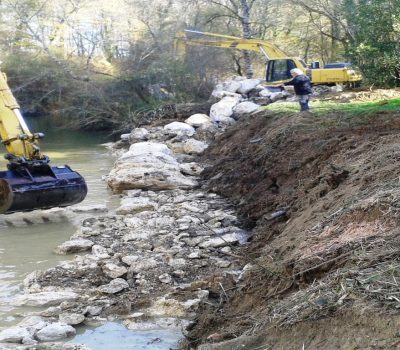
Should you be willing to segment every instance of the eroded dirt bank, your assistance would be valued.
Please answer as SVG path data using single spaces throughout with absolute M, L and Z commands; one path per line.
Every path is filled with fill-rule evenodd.
M 210 166 L 204 174 L 209 189 L 236 202 L 241 216 L 253 232 L 252 242 L 234 253 L 242 258 L 246 273 L 234 288 L 228 291 L 223 303 L 204 304 L 187 338 L 187 349 L 201 344 L 200 349 L 394 349 L 400 346 L 398 335 L 400 323 L 399 253 L 400 249 L 399 215 L 400 175 L 399 112 L 349 118 L 345 115 L 327 115 L 323 117 L 294 115 L 278 116 L 264 111 L 248 118 L 243 118 L 227 132 L 221 135 L 205 154 Z

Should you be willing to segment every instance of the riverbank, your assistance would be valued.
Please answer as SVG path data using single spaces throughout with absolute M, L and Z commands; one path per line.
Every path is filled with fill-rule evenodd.
M 80 349 L 78 345 L 64 344 L 64 340 L 83 325 L 99 325 L 111 320 L 119 320 L 129 329 L 137 331 L 156 329 L 182 330 L 185 339 L 180 346 L 190 349 L 282 348 L 297 349 L 306 344 L 312 348 L 340 349 L 344 346 L 379 346 L 387 350 L 395 340 L 394 330 L 398 321 L 396 306 L 396 261 L 397 224 L 396 193 L 398 112 L 354 118 L 346 114 L 304 115 L 264 110 L 254 102 L 270 103 L 289 96 L 259 87 L 257 81 L 235 80 L 223 84 L 214 91 L 210 116 L 199 113 L 181 121 L 163 120 L 121 136 L 121 141 L 108 146 L 119 157 L 106 180 L 111 189 L 121 197 L 121 204 L 115 212 L 86 218 L 71 239 L 55 249 L 58 254 L 76 255 L 73 259 L 48 270 L 33 272 L 24 282 L 24 294 L 15 298 L 14 303 L 43 308 L 14 327 L 0 332 L 5 349 Z M 380 337 L 379 319 L 386 319 L 386 341 Z M 386 294 L 369 293 L 377 286 Z M 378 305 L 386 308 L 377 312 Z
M 201 303 L 211 300 L 223 300 L 226 293 L 240 276 L 240 266 L 236 261 L 234 252 L 238 245 L 246 242 L 248 233 L 239 227 L 239 221 L 231 204 L 219 196 L 204 190 L 199 176 L 205 166 L 195 162 L 216 135 L 222 133 L 228 123 L 217 124 L 207 115 L 196 114 L 183 122 L 172 122 L 165 125 L 134 129 L 131 134 L 122 135 L 120 142 L 110 145 L 113 153 L 120 155 L 107 179 L 109 186 L 121 196 L 121 205 L 115 212 L 85 219 L 70 240 L 55 249 L 58 254 L 77 254 L 74 259 L 64 262 L 51 269 L 33 272 L 24 280 L 24 294 L 14 298 L 13 303 L 20 306 L 38 307 L 45 309 L 30 315 L 15 327 L 3 330 L 0 334 L 3 343 L 23 343 L 17 349 L 71 348 L 71 345 L 57 342 L 71 336 L 83 325 L 101 324 L 109 320 L 119 319 L 129 329 L 138 331 L 153 329 L 185 329 Z M 61 209 L 62 215 L 72 209 Z

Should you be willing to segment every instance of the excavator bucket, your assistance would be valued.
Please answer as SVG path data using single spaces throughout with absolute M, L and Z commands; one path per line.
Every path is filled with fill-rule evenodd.
M 20 167 L 15 169 L 0 172 L 0 214 L 25 211 L 30 211 L 38 209 L 47 209 L 55 207 L 63 207 L 75 204 L 81 202 L 85 197 L 87 193 L 87 187 L 85 181 L 81 175 L 73 170 L 68 166 L 52 166 L 38 167 L 37 169 Z

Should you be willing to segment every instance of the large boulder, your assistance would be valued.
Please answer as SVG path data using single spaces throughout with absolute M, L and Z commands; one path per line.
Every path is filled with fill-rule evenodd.
M 85 321 L 85 316 L 81 314 L 77 313 L 63 313 L 59 315 L 59 320 L 62 324 L 63 323 L 70 325 L 76 325 L 80 324 Z
M 240 88 L 236 91 L 239 92 L 241 94 L 246 94 L 252 90 L 258 85 L 261 83 L 261 80 L 257 79 L 245 79 L 247 80 L 242 80 L 240 83 Z
M 27 328 L 18 326 L 17 327 L 13 327 L 0 331 L 0 343 L 22 343 L 32 339 L 32 335 L 28 330 Z
M 92 249 L 90 248 L 95 244 L 90 240 L 81 238 L 79 239 L 74 239 L 63 243 L 56 248 L 55 249 L 55 253 L 63 255 L 65 254 L 69 254 L 87 251 Z
M 185 122 L 195 128 L 200 127 L 207 125 L 211 123 L 211 118 L 205 114 L 195 114 L 186 119 Z
M 76 334 L 76 330 L 71 326 L 67 324 L 61 322 L 57 322 L 48 325 L 37 332 L 36 337 L 41 341 L 53 341 L 63 339 Z
M 227 80 L 216 85 L 214 91 L 225 91 L 229 92 L 234 93 L 241 87 L 241 83 L 239 81 L 231 80 Z
M 212 121 L 215 122 L 219 122 L 223 120 L 232 116 L 233 114 L 233 108 L 239 103 L 240 99 L 236 97 L 224 97 L 222 100 L 217 103 L 213 104 L 210 110 L 210 116 Z
M 260 106 L 258 104 L 248 101 L 244 102 L 242 102 L 237 105 L 233 108 L 233 112 L 235 117 L 240 118 L 242 115 L 251 113 L 259 109 Z
M 225 97 L 233 97 L 239 100 L 242 99 L 242 95 L 239 95 L 241 94 L 226 91 L 214 90 L 211 95 L 209 101 L 212 102 L 217 102 L 224 98 Z
M 153 202 L 147 197 L 133 197 L 135 198 L 125 197 L 127 198 L 123 198 L 121 202 L 121 206 L 116 210 L 116 213 L 122 215 L 138 213 L 144 211 L 153 211 L 157 209 L 158 207 L 157 203 Z
M 209 148 L 208 147 L 208 144 L 202 141 L 199 141 L 191 138 L 185 141 L 183 147 L 183 151 L 187 154 L 194 154 L 199 155 L 203 153 L 205 149 Z
M 134 189 L 163 190 L 168 190 L 180 188 L 183 189 L 189 189 L 198 185 L 196 181 L 183 175 L 180 171 L 179 164 L 169 148 L 164 144 L 148 142 L 142 142 L 131 145 L 129 151 L 125 153 L 118 159 L 110 173 L 107 180 L 108 184 L 115 193 L 119 193 L 125 190 Z
M 130 141 L 134 142 L 147 141 L 149 137 L 149 132 L 147 129 L 143 128 L 136 128 L 132 130 L 130 136 Z
M 18 295 L 12 300 L 12 304 L 16 306 L 22 306 L 45 307 L 58 305 L 65 301 L 72 301 L 76 300 L 80 297 L 77 293 L 70 291 L 54 291 L 50 292 L 42 292 L 27 294 Z
M 164 130 L 171 134 L 176 135 L 182 135 L 191 136 L 195 133 L 195 129 L 190 125 L 186 123 L 178 122 L 173 122 L 164 126 Z

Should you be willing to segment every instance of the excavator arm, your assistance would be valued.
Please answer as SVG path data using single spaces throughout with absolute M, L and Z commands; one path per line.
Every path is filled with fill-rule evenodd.
M 289 57 L 281 50 L 270 42 L 258 39 L 246 39 L 237 37 L 218 34 L 188 30 L 177 33 L 175 43 L 176 48 L 180 52 L 184 52 L 187 46 L 204 46 L 225 48 L 245 50 L 260 52 L 269 60 L 280 59 L 285 59 Z
M 41 133 L 31 133 L 20 112 L 19 106 L 8 85 L 6 75 L 0 71 L 0 138 L 8 153 L 4 156 L 9 162 L 6 171 L 0 171 L 0 214 L 21 211 L 29 211 L 37 209 L 46 209 L 58 206 L 67 206 L 80 202 L 86 197 L 87 187 L 84 178 L 68 166 L 50 166 L 48 157 L 41 153 L 38 140 L 45 136 Z

